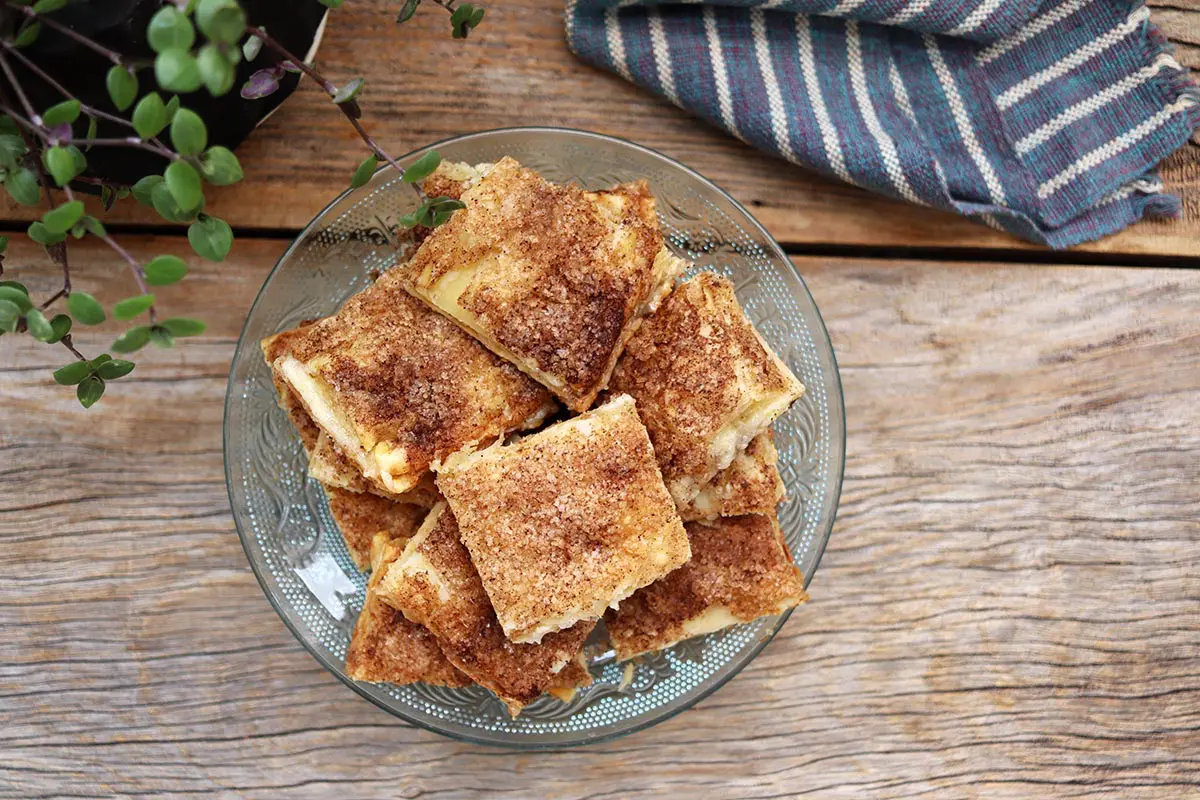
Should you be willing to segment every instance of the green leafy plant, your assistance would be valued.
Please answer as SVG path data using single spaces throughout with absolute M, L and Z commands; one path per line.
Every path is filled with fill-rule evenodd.
M 66 348 L 76 359 L 53 372 L 55 383 L 75 387 L 79 404 L 88 409 L 103 396 L 107 383 L 130 375 L 136 364 L 105 353 L 90 359 L 76 348 L 70 333 L 75 325 L 95 326 L 111 318 L 134 323 L 112 342 L 110 350 L 126 356 L 150 344 L 171 348 L 177 339 L 203 334 L 205 323 L 186 317 L 160 318 L 155 289 L 184 280 L 187 264 L 177 255 L 159 253 L 143 264 L 110 235 L 101 220 L 89 214 L 75 193 L 85 188 L 99 194 L 105 211 L 126 198 L 152 208 L 170 223 L 187 223 L 187 241 L 200 257 L 220 263 L 229 254 L 235 238 L 229 223 L 205 211 L 205 187 L 233 185 L 243 179 L 242 166 L 230 149 L 210 144 L 204 117 L 187 106 L 187 94 L 202 91 L 220 97 L 233 90 L 237 65 L 271 51 L 279 62 L 255 71 L 239 90 L 243 99 L 261 98 L 279 89 L 285 73 L 300 73 L 321 88 L 357 132 L 371 154 L 351 172 L 351 187 L 366 185 L 381 163 L 391 166 L 418 195 L 420 207 L 400 220 L 402 227 L 441 225 L 463 204 L 445 197 L 427 198 L 418 183 L 436 169 L 440 157 L 431 152 L 406 170 L 364 129 L 359 99 L 367 85 L 361 76 L 336 84 L 249 20 L 238 0 L 174 0 L 164 3 L 147 24 L 146 41 L 155 54 L 151 62 L 129 58 L 56 20 L 54 14 L 73 0 L 38 0 L 33 3 L 0 1 L 0 72 L 0 184 L 14 201 L 25 206 L 46 205 L 41 218 L 30 223 L 26 232 L 62 270 L 62 288 L 38 303 L 20 281 L 0 280 L 0 334 L 21 334 Z M 112 110 L 85 104 L 22 51 L 51 29 L 109 61 L 105 82 Z M 92 295 L 72 290 L 68 242 L 91 236 L 103 242 L 126 263 L 137 292 L 106 307 Z M 135 148 L 154 153 L 167 162 L 161 174 L 149 174 L 129 186 L 88 175 L 87 151 L 105 147 Z M 484 9 L 454 0 L 427 0 L 449 12 L 453 38 L 465 38 L 483 19 Z M 47 108 L 36 109 L 12 68 L 15 61 L 63 98 Z M 128 130 L 125 136 L 97 137 L 100 121 Z M 422 0 L 404 0 L 397 22 L 412 18 Z M 9 238 L 0 235 L 0 278 Z M 330 9 L 340 7 L 344 0 L 318 0 Z

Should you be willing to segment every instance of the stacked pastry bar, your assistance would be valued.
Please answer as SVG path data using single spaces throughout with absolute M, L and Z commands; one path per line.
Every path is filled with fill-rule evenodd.
M 331 316 L 278 334 L 261 343 L 281 400 L 309 453 L 309 474 L 327 487 L 332 513 L 359 568 L 372 571 L 347 656 L 347 674 L 364 681 L 485 686 L 515 714 L 544 692 L 564 699 L 591 680 L 582 647 L 602 618 L 618 656 L 628 658 L 802 603 L 807 598 L 775 516 L 784 492 L 769 425 L 804 392 L 799 382 L 752 328 L 726 279 L 707 272 L 675 285 L 686 264 L 666 250 L 647 185 L 640 181 L 597 192 L 553 183 L 507 158 L 485 165 L 443 164 L 425 183 L 427 193 L 461 199 L 465 206 L 434 231 L 419 230 L 419 248 Z

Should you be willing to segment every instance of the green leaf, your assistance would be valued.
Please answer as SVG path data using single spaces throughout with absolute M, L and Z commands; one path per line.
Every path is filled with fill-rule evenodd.
M 76 175 L 82 174 L 87 168 L 87 161 L 86 157 L 80 149 L 75 144 L 67 144 L 66 148 L 72 157 L 75 169 Z
M 134 71 L 124 66 L 114 65 L 108 72 L 106 78 L 106 84 L 109 95 L 115 107 L 122 112 L 128 109 L 136 98 L 138 89 L 138 80 Z
M 339 105 L 352 101 L 360 94 L 365 84 L 364 78 L 360 77 L 356 77 L 338 89 L 332 98 L 332 102 Z
M 149 336 L 149 340 L 157 347 L 167 349 L 174 347 L 174 337 L 169 331 L 159 325 L 151 328 Z
M 113 314 L 116 319 L 123 320 L 130 320 L 147 311 L 155 303 L 155 296 L 151 294 L 144 294 L 124 299 L 116 303 L 113 308 Z
M 92 295 L 82 292 L 72 291 L 67 298 L 67 307 L 71 315 L 79 322 L 85 325 L 97 325 L 105 321 L 106 315 L 102 306 Z
M 197 210 L 184 211 L 178 204 L 164 181 L 156 186 L 152 193 L 152 204 L 156 211 L 165 219 L 171 222 L 189 222 L 195 215 Z
M 41 189 L 33 172 L 23 166 L 9 172 L 4 182 L 4 186 L 11 197 L 17 202 L 26 206 L 37 205 L 41 197 Z
M 242 53 L 246 61 L 250 62 L 254 60 L 261 51 L 263 44 L 263 40 L 257 36 L 252 35 L 242 44 Z
M 63 186 L 76 176 L 76 163 L 72 153 L 64 146 L 55 146 L 46 150 L 43 158 L 46 168 L 59 186 Z
M 19 136 L 9 135 L 0 135 L 0 165 L 7 169 L 12 169 L 20 164 L 20 160 L 27 150 L 26 144 Z
M 10 116 L 4 114 L 0 116 L 0 133 L 10 135 L 19 136 L 21 132 L 21 128 L 17 124 Z
M 17 321 L 21 317 L 23 313 L 16 303 L 6 299 L 0 299 L 0 329 L 11 333 L 15 330 Z
M 204 177 L 208 182 L 218 186 L 230 185 L 242 180 L 243 172 L 237 157 L 228 149 L 222 146 L 213 146 L 207 150 L 201 158 L 201 170 Z
M 469 3 L 463 3 L 455 8 L 451 16 L 452 38 L 466 38 L 470 30 L 477 26 L 483 17 L 483 9 L 478 9 Z
M 69 0 L 38 0 L 34 4 L 32 9 L 35 13 L 42 14 L 49 13 L 60 9 L 64 7 L 68 4 Z
M 57 314 L 50 321 L 54 336 L 50 340 L 50 342 L 58 342 L 71 331 L 73 322 L 70 316 L 63 314 Z
M 201 48 L 197 58 L 197 62 L 201 77 L 210 94 L 214 96 L 221 96 L 227 93 L 232 88 L 235 78 L 235 71 L 234 66 L 224 54 L 214 45 L 210 43 Z M 238 50 L 234 49 L 230 51 L 236 54 Z
M 441 157 L 436 151 L 432 150 L 415 161 L 412 165 L 405 169 L 402 180 L 407 183 L 414 183 L 423 180 L 435 171 L 442 161 Z
M 223 219 L 202 214 L 189 226 L 187 234 L 189 242 L 196 253 L 210 261 L 219 262 L 224 260 L 231 248 L 233 240 L 233 234 L 230 226 Z
M 53 374 L 55 382 L 61 385 L 77 385 L 92 373 L 92 364 L 85 360 L 78 360 L 56 370 Z
M 152 191 L 165 180 L 159 175 L 149 175 L 137 181 L 131 188 L 133 196 L 141 205 L 152 206 Z
M 147 326 L 137 326 L 127 330 L 114 341 L 111 348 L 118 353 L 130 353 L 139 350 L 149 342 L 151 328 Z
M 132 372 L 135 367 L 134 362 L 121 359 L 110 359 L 100 364 L 96 369 L 97 374 L 102 378 L 106 380 L 115 380 L 125 376 Z
M 112 357 L 107 353 L 103 353 L 91 359 L 90 363 L 93 368 L 97 368 L 102 363 L 112 360 Z
M 161 51 L 155 59 L 154 68 L 156 81 L 162 89 L 179 93 L 193 92 L 201 86 L 202 80 L 196 59 L 187 50 L 176 48 Z
M 51 106 L 42 115 L 43 123 L 48 127 L 54 127 L 66 123 L 74 123 L 80 114 L 81 108 L 81 102 L 76 99 L 70 99 Z
M 57 233 L 48 229 L 41 221 L 34 221 L 29 226 L 27 230 L 27 235 L 36 242 L 46 247 L 57 244 L 65 240 L 65 233 Z
M 66 233 L 80 220 L 84 211 L 84 204 L 79 200 L 65 202 L 43 215 L 42 220 L 48 230 L 55 233 Z
M 89 408 L 97 402 L 103 394 L 105 389 L 105 381 L 96 375 L 88 375 L 77 385 L 77 397 L 81 405 L 85 408 Z
M 245 32 L 246 24 L 246 15 L 238 3 L 233 0 L 199 0 L 195 10 L 196 23 L 203 33 L 211 40 L 228 44 L 235 44 Z
M 366 184 L 373 175 L 378 166 L 378 159 L 373 155 L 366 158 L 356 169 L 352 177 L 351 184 L 351 188 L 357 188 Z
M 0 255 L 2 255 L 6 252 L 9 242 L 8 236 L 0 236 Z M 22 290 L 27 292 L 22 284 L 17 284 Z M 10 282 L 0 282 L 0 287 L 7 284 Z
M 196 37 L 191 20 L 173 5 L 167 4 L 153 15 L 148 25 L 146 34 L 149 45 L 156 53 L 175 48 L 187 51 L 191 48 Z
M 189 109 L 180 108 L 176 113 L 170 127 L 171 141 L 177 151 L 182 155 L 188 156 L 197 155 L 203 151 L 207 143 L 207 130 L 205 124 L 199 115 Z
M 402 227 L 407 228 L 411 228 L 424 223 L 430 212 L 430 204 L 425 202 L 415 210 L 404 215 L 398 220 L 398 224 Z
M 203 200 L 202 185 L 200 175 L 190 163 L 180 160 L 171 162 L 164 174 L 165 183 L 179 207 L 185 212 L 195 210 Z
M 151 92 L 142 97 L 135 107 L 132 116 L 132 122 L 136 132 L 141 138 L 146 139 L 152 138 L 162 131 L 167 124 L 167 116 L 165 106 L 160 95 L 155 92 Z
M 41 24 L 35 21 L 23 28 L 17 36 L 13 43 L 15 47 L 20 48 L 26 47 L 32 44 L 38 39 L 41 29 Z
M 414 16 L 416 12 L 421 0 L 405 0 L 396 19 L 397 24 L 406 22 Z
M 85 136 L 86 139 L 91 140 L 96 138 L 98 133 L 98 122 L 97 118 L 93 116 L 88 116 L 88 124 Z M 90 144 L 85 145 L 89 151 L 92 145 Z
M 90 215 L 85 215 L 82 219 L 82 223 L 86 231 L 98 237 L 103 237 L 107 235 L 106 229 L 102 223 L 96 218 Z
M 319 0 L 321 4 L 329 8 L 333 9 L 340 8 L 343 4 L 345 0 Z
M 28 294 L 20 289 L 12 286 L 0 286 L 0 300 L 5 300 L 13 303 L 18 306 L 20 313 L 28 312 L 33 306 Z
M 0 281 L 0 287 L 8 287 L 15 288 L 22 292 L 28 296 L 28 290 L 23 284 L 17 281 L 9 280 Z
M 164 320 L 160 324 L 161 327 L 174 336 L 182 338 L 200 335 L 206 331 L 206 325 L 202 321 L 189 318 L 172 318 Z
M 50 342 L 54 336 L 54 330 L 49 321 L 41 311 L 37 309 L 32 309 L 25 314 L 25 319 L 28 332 L 36 339 L 43 342 Z
M 159 255 L 152 259 L 144 268 L 146 281 L 151 285 L 158 286 L 170 285 L 182 279 L 187 273 L 187 267 L 184 261 L 176 256 L 170 255 Z

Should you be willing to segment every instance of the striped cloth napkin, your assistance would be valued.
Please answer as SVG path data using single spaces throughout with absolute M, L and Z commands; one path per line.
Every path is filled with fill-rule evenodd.
M 1141 5 L 1123 0 L 924 0 L 710 0 L 660 4 L 650 0 L 566 0 L 568 44 L 581 58 L 648 88 L 757 147 L 858 186 L 935 208 L 954 210 L 1030 240 L 1061 249 L 1117 231 L 1147 215 L 1178 215 L 1179 199 L 1163 193 L 1154 166 L 1185 142 L 1200 120 L 1200 96 Z

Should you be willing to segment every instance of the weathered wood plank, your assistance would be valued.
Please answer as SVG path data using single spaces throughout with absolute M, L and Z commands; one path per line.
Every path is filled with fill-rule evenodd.
M 472 131 L 520 125 L 550 125 L 582 128 L 628 138 L 659 150 L 706 174 L 751 208 L 779 241 L 796 245 L 814 244 L 1006 248 L 1027 247 L 1011 237 L 953 215 L 910 206 L 825 179 L 762 154 L 618 78 L 583 65 L 566 49 L 560 0 L 518 0 L 489 6 L 487 21 L 467 43 L 449 39 L 445 15 L 429 7 L 402 28 L 394 26 L 395 0 L 359 0 L 333 13 L 318 60 L 337 81 L 364 74 L 369 82 L 363 98 L 370 130 L 397 154 L 440 139 Z M 360 141 L 319 91 L 305 86 L 243 146 L 239 153 L 247 173 L 244 184 L 211 192 L 209 209 L 237 226 L 298 229 L 347 186 L 350 174 L 364 155 Z M 1195 256 L 1200 238 L 1200 145 L 1192 145 L 1168 159 L 1163 173 L 1168 186 L 1184 198 L 1184 220 L 1144 222 L 1121 234 L 1083 248 L 1090 251 Z M 1200 37 L 1200 11 L 1190 2 L 1171 2 L 1154 16 L 1172 40 L 1181 43 L 1181 60 L 1193 66 Z M 161 220 L 130 202 L 115 213 L 114 219 L 158 224 Z M 31 210 L 9 206 L 0 211 L 5 218 L 29 218 Z
M 10 797 L 221 792 L 238 797 L 637 797 L 1058 797 L 1178 798 L 1200 793 L 1200 520 L 1200 273 L 1188 271 L 803 259 L 797 263 L 825 313 L 842 366 L 850 431 L 845 491 L 837 529 L 812 589 L 814 599 L 744 673 L 700 706 L 652 729 L 593 749 L 527 756 L 450 742 L 399 723 L 350 693 L 306 655 L 270 609 L 248 568 L 227 512 L 220 448 L 221 405 L 228 362 L 242 318 L 282 242 L 245 241 L 228 265 L 192 262 L 193 275 L 163 296 L 173 311 L 205 309 L 211 333 L 174 351 L 149 351 L 136 372 L 86 415 L 46 375 L 62 356 L 47 345 L 0 343 L 0 673 L 0 796 Z M 78 258 L 78 287 L 112 298 L 121 292 L 119 265 L 102 250 L 85 249 Z M 94 353 L 112 334 L 84 332 L 80 345 Z M 31 283 L 52 290 L 56 276 L 45 267 Z M 134 253 L 147 254 L 165 243 L 132 239 Z M 15 244 L 13 272 L 33 255 Z

